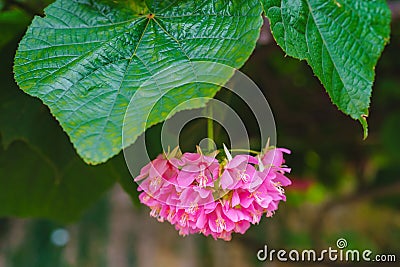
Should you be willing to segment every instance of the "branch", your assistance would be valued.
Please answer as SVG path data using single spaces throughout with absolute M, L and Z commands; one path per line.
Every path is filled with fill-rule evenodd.
M 350 195 L 345 196 L 341 198 L 336 199 L 326 203 L 319 208 L 318 214 L 312 226 L 312 238 L 314 247 L 321 248 L 321 245 L 319 241 L 324 224 L 323 223 L 325 217 L 333 210 L 339 207 L 359 202 L 366 201 L 382 197 L 384 196 L 400 194 L 400 181 L 395 183 L 384 186 L 377 188 L 370 189 L 363 191 L 358 191 Z
M 326 203 L 322 208 L 322 212 L 326 214 L 327 213 L 336 208 L 344 205 L 373 199 L 389 195 L 400 194 L 400 182 L 395 182 L 397 183 L 387 185 L 381 187 L 355 193 L 333 201 Z
M 11 6 L 17 7 L 23 10 L 27 13 L 33 16 L 38 15 L 42 15 L 41 12 L 40 12 L 24 2 L 20 2 L 15 0 L 6 0 L 5 3 L 5 9 L 10 9 Z

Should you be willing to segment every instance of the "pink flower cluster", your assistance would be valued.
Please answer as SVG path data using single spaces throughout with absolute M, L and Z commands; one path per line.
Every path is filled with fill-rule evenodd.
M 138 191 L 143 191 L 139 197 L 141 202 L 151 208 L 150 215 L 161 221 L 167 220 L 174 225 L 181 235 L 186 235 L 194 233 L 201 233 L 207 236 L 211 235 L 214 239 L 220 238 L 229 241 L 233 232 L 244 234 L 251 224 L 258 224 L 263 214 L 269 217 L 276 211 L 281 200 L 286 200 L 283 187 L 288 186 L 292 182 L 284 175 L 291 170 L 284 166 L 283 153 L 290 153 L 290 151 L 282 148 L 266 148 L 264 152 L 256 156 L 242 155 L 231 156 L 229 152 L 225 147 L 226 159 L 219 163 L 215 156 L 207 156 L 202 153 L 186 153 L 182 154 L 177 150 L 168 155 L 162 154 L 143 168 L 135 181 L 139 183 Z

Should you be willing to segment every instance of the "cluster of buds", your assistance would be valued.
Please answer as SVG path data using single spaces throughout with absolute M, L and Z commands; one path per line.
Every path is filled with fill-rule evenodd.
M 215 239 L 219 238 L 230 241 L 232 232 L 244 234 L 252 224 L 258 224 L 263 214 L 270 218 L 278 208 L 280 200 L 286 201 L 283 187 L 290 185 L 291 181 L 284 175 L 291 170 L 284 165 L 283 153 L 290 153 L 288 149 L 276 148 L 267 146 L 262 152 L 255 156 L 247 155 L 237 155 L 233 157 L 224 145 L 225 157 L 220 163 L 216 158 L 217 152 L 205 156 L 198 147 L 197 153 L 181 153 L 178 148 L 170 153 L 162 154 L 145 166 L 135 180 L 139 184 L 138 189 L 141 193 L 139 197 L 141 202 L 151 208 L 150 215 L 161 221 L 167 221 L 174 225 L 181 235 L 201 233 L 207 236 L 210 235 Z

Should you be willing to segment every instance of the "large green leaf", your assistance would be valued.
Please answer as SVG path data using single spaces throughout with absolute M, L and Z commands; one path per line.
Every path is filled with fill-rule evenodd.
M 203 84 L 195 84 L 180 86 L 167 93 L 174 83 L 160 83 L 152 76 L 165 69 L 177 67 L 197 61 L 210 61 L 223 63 L 238 69 L 246 61 L 254 48 L 262 22 L 261 16 L 262 8 L 259 0 L 230 0 L 214 1 L 210 0 L 156 1 L 81 1 L 59 0 L 45 9 L 45 18 L 36 17 L 21 42 L 15 58 L 15 78 L 21 88 L 30 95 L 38 97 L 47 105 L 66 131 L 79 154 L 86 162 L 94 164 L 103 162 L 119 152 L 122 146 L 121 134 L 124 115 L 130 100 L 142 83 L 149 79 L 153 79 L 156 86 L 147 92 L 147 96 L 151 95 L 155 98 L 165 95 L 162 99 L 162 112 L 146 121 L 138 121 L 138 128 L 145 123 L 149 126 L 165 120 L 173 108 L 180 103 L 193 97 L 212 97 L 220 87 Z M 196 71 L 188 69 L 184 75 L 196 77 Z M 129 142 L 134 141 L 138 133 Z M 199 102 L 199 106 L 205 103 Z
M 17 34 L 23 33 L 23 32 L 31 19 L 30 15 L 23 11 L 19 9 L 12 9 L 14 10 L 0 11 L 0 27 L 2 31 L 0 41 L 0 49 L 5 45 L 12 39 L 17 37 Z
M 341 110 L 355 119 L 360 120 L 366 130 L 366 122 L 374 76 L 375 65 L 385 45 L 389 41 L 390 29 L 390 11 L 385 0 L 295 0 L 262 0 L 267 17 L 270 19 L 272 32 L 277 42 L 288 55 L 308 62 L 328 92 L 333 102 Z
M 136 191 L 136 186 L 125 165 L 124 159 L 121 155 L 98 167 L 86 166 L 76 154 L 66 136 L 48 112 L 47 108 L 41 104 L 37 100 L 21 94 L 17 88 L 4 87 L 8 90 L 0 90 L 0 138 L 0 198 L 0 216 L 43 217 L 64 222 L 76 220 L 88 206 L 96 201 L 118 181 L 135 201 Z M 15 106 L 20 107 L 15 111 Z
M 78 158 L 70 162 L 59 172 L 50 161 L 44 159 L 42 155 L 22 142 L 13 142 L 6 151 L 0 148 L 0 201 L 2 204 L 0 207 L 0 216 L 39 217 L 51 218 L 60 221 L 67 222 L 78 219 L 83 211 L 113 185 L 115 181 L 112 169 L 107 165 L 96 167 L 86 165 Z
M 77 219 L 86 208 L 97 200 L 118 181 L 131 196 L 133 200 L 137 202 L 137 193 L 136 186 L 125 164 L 122 154 L 99 167 L 93 167 L 85 165 L 74 150 L 66 135 L 46 107 L 38 100 L 23 93 L 14 82 L 12 71 L 13 53 L 17 48 L 17 43 L 10 43 L 1 50 L 2 60 L 0 67 L 0 79 L 2 83 L 0 90 L 0 200 L 0 216 L 44 217 L 63 222 Z

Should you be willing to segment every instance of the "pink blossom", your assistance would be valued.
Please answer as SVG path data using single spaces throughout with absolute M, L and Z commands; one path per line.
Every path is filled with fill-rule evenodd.
M 186 187 L 190 185 L 195 181 L 199 187 L 203 188 L 209 186 L 213 186 L 214 181 L 218 178 L 219 163 L 215 158 L 206 156 L 196 153 L 185 153 L 180 160 L 179 166 L 181 169 L 177 177 L 177 181 L 179 186 Z
M 233 159 L 229 161 L 227 165 L 225 166 L 224 171 L 221 176 L 221 183 L 222 189 L 234 189 L 249 186 L 253 180 L 256 173 L 256 169 L 249 163 L 257 163 L 256 158 L 246 155 L 236 155 Z
M 138 190 L 143 191 L 139 196 L 140 201 L 151 209 L 150 215 L 161 221 L 167 221 L 174 225 L 181 235 L 186 235 L 196 233 L 201 233 L 207 236 L 211 235 L 215 239 L 231 240 L 232 233 L 239 233 L 244 234 L 252 224 L 258 224 L 263 214 L 270 218 L 278 208 L 279 201 L 286 200 L 283 188 L 291 184 L 290 180 L 284 175 L 291 170 L 284 165 L 283 153 L 291 153 L 285 149 L 268 147 L 256 157 L 245 155 L 239 155 L 232 157 L 224 147 L 227 158 L 220 163 L 212 156 L 203 155 L 201 151 L 197 153 L 188 153 L 180 154 L 175 151 L 173 155 L 161 155 L 144 167 L 135 179 L 139 184 Z

